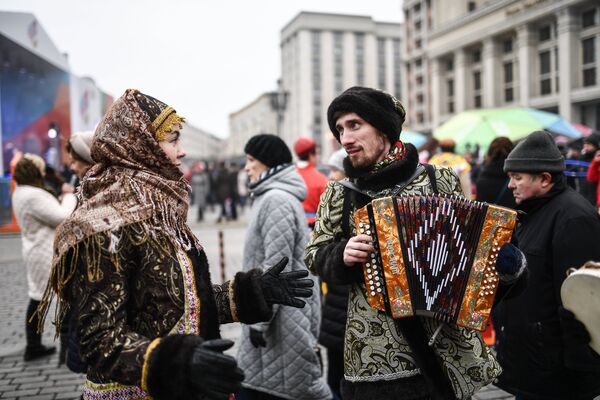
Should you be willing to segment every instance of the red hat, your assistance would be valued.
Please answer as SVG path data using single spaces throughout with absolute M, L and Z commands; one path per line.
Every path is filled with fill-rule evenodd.
M 308 154 L 312 152 L 316 149 L 316 142 L 312 138 L 306 137 L 301 137 L 296 140 L 294 146 L 294 150 L 298 157 L 301 157 Z

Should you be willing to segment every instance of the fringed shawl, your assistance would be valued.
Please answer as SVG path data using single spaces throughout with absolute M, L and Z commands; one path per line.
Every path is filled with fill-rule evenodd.
M 118 233 L 121 228 L 135 224 L 136 229 L 142 229 L 148 233 L 144 237 L 160 250 L 168 251 L 169 246 L 164 239 L 187 250 L 195 246 L 200 251 L 200 245 L 187 224 L 187 216 L 190 189 L 178 167 L 169 160 L 155 138 L 157 133 L 156 118 L 164 118 L 165 110 L 174 110 L 163 103 L 134 89 L 128 89 L 125 94 L 115 101 L 96 129 L 90 154 L 96 163 L 87 173 L 78 192 L 79 207 L 56 231 L 51 277 L 39 310 L 41 314 L 40 330 L 55 292 L 60 300 L 55 318 L 57 330 L 68 307 L 67 300 L 68 285 L 76 271 L 80 255 L 76 253 L 82 246 L 85 250 L 87 280 L 96 281 L 102 278 L 99 271 L 100 254 L 103 248 L 107 248 L 116 269 L 120 270 L 119 243 Z M 110 243 L 106 243 L 105 237 L 110 237 Z M 102 236 L 96 234 L 109 233 Z

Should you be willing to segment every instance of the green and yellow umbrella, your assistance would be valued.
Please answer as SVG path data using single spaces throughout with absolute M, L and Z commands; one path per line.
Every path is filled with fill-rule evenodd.
M 473 146 L 478 145 L 483 148 L 487 148 L 492 140 L 503 135 L 514 141 L 521 139 L 536 130 L 547 130 L 555 134 L 574 139 L 581 137 L 581 133 L 559 115 L 530 108 L 498 108 L 494 109 L 471 110 L 459 113 L 433 131 L 433 137 L 439 140 L 446 139 L 453 139 L 457 144 L 457 150 L 462 151 L 467 144 Z

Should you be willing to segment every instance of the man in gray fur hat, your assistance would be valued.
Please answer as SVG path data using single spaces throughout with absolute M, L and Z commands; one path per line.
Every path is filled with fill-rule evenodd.
M 592 205 L 579 194 L 566 185 L 564 160 L 550 133 L 536 130 L 514 148 L 505 161 L 504 168 L 510 179 L 508 186 L 512 191 L 519 209 L 526 213 L 517 229 L 517 236 L 520 248 L 526 256 L 529 273 L 529 283 L 523 292 L 500 303 L 496 310 L 495 321 L 498 338 L 497 355 L 504 372 L 499 378 L 498 386 L 516 395 L 518 400 L 591 399 L 600 394 L 600 358 L 589 346 L 590 336 L 586 329 L 569 310 L 562 308 L 560 289 L 568 268 L 582 266 L 587 260 L 600 260 L 600 220 Z

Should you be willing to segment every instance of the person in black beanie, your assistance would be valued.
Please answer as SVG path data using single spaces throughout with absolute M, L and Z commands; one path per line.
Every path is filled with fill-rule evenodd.
M 520 294 L 500 303 L 496 309 L 496 323 L 498 359 L 504 370 L 496 385 L 526 400 L 592 399 L 600 394 L 600 358 L 589 346 L 589 335 L 586 329 L 569 310 L 562 308 L 560 290 L 569 268 L 579 266 L 590 260 L 600 260 L 600 248 L 597 241 L 600 236 L 600 220 L 592 205 L 566 184 L 564 160 L 550 133 L 536 130 L 514 148 L 505 160 L 504 167 L 510 178 L 508 187 L 513 193 L 518 208 L 526 213 L 518 227 L 516 233 L 520 248 L 526 256 L 529 273 L 529 285 Z
M 300 310 L 292 310 L 285 307 L 275 307 L 269 321 L 243 327 L 238 354 L 239 366 L 245 371 L 246 379 L 242 384 L 243 388 L 235 395 L 237 400 L 262 400 L 297 399 L 331 400 L 331 392 L 322 376 L 320 364 L 315 350 L 320 319 L 320 297 L 316 291 L 306 299 L 307 306 Z M 285 270 L 293 274 L 307 271 L 302 255 L 308 238 L 308 229 L 302 202 L 307 192 L 304 182 L 292 161 L 292 154 L 281 138 L 268 134 L 261 134 L 251 138 L 245 146 L 246 160 L 245 170 L 250 180 L 249 191 L 254 200 L 252 206 L 244 243 L 243 270 L 247 271 L 281 257 L 286 257 L 290 260 Z
M 405 118 L 405 110 L 398 100 L 381 90 L 363 87 L 352 87 L 333 100 L 327 111 L 328 123 L 332 133 L 349 155 L 344 161 L 344 168 L 350 182 L 330 182 L 321 198 L 314 229 L 305 253 L 305 261 L 310 270 L 327 282 L 350 285 L 348 312 L 344 341 L 344 377 L 341 382 L 341 395 L 344 400 L 363 399 L 444 399 L 467 399 L 480 388 L 492 382 L 502 371 L 479 333 L 426 317 L 414 317 L 394 319 L 386 313 L 375 310 L 367 302 L 361 265 L 374 250 L 370 235 L 357 234 L 353 220 L 355 210 L 365 205 L 376 197 L 436 193 L 463 196 L 458 176 L 449 168 L 434 166 L 426 168 L 419 164 L 417 151 L 413 145 L 402 142 L 401 128 Z M 501 247 L 497 267 L 501 280 L 499 291 L 504 291 L 521 281 L 524 268 L 522 254 L 511 244 Z

